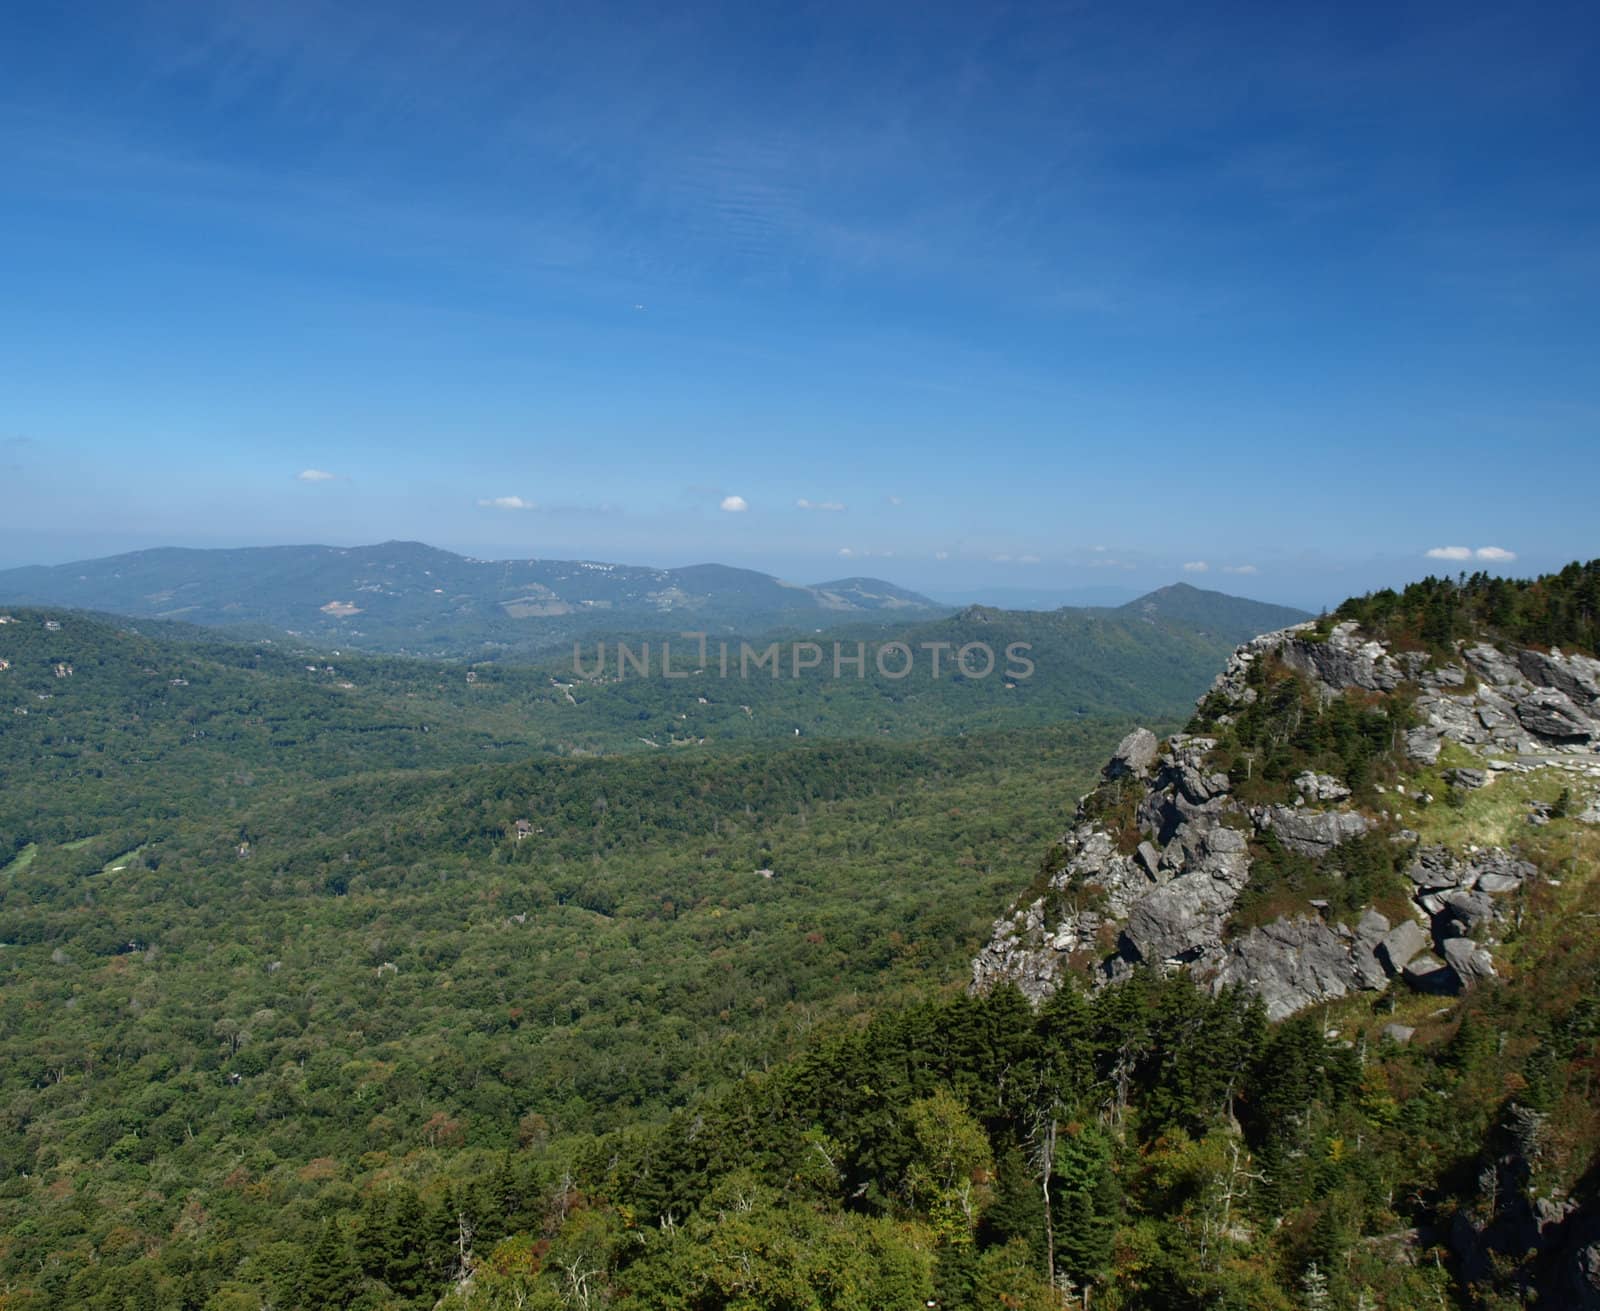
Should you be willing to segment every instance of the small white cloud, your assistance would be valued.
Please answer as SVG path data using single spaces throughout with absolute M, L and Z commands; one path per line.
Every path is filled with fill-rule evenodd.
M 498 497 L 480 499 L 477 503 L 480 507 L 507 510 L 535 510 L 539 507 L 535 503 L 519 496 L 502 496 Z
M 727 495 L 720 501 L 720 509 L 725 512 L 732 513 L 742 513 L 748 510 L 748 503 L 742 496 L 734 495 Z
M 934 553 L 934 559 L 941 561 L 948 560 L 950 555 L 949 551 L 943 550 L 939 550 Z
M 1012 558 L 1010 554 L 1006 553 L 991 554 L 991 561 L 997 563 L 1009 563 Z
M 891 494 L 885 497 L 886 503 L 894 508 L 903 505 L 903 499 L 899 495 Z
M 842 558 L 855 558 L 857 554 L 856 549 L 847 546 L 839 548 L 837 554 Z
M 1203 573 L 1208 571 L 1210 566 L 1206 561 L 1200 560 L 1195 561 L 1185 562 L 1182 566 L 1182 571 L 1189 573 Z
M 1093 545 L 1090 550 L 1095 553 L 1106 553 L 1109 548 L 1105 545 Z
M 815 502 L 805 498 L 801 498 L 796 501 L 797 508 L 809 511 L 838 512 L 844 512 L 847 508 L 844 503 L 837 501 L 827 501 Z
M 295 479 L 302 482 L 317 483 L 335 480 L 338 475 L 324 470 L 313 468 L 307 468 L 296 474 Z
M 1223 572 L 1231 574 L 1242 575 L 1256 575 L 1259 571 L 1255 565 L 1251 564 L 1242 564 L 1244 565 L 1223 566 Z
M 1459 561 L 1471 559 L 1472 555 L 1471 549 L 1463 546 L 1442 546 L 1428 549 L 1425 554 L 1427 558 L 1441 560 Z
M 1475 553 L 1476 557 L 1481 560 L 1497 562 L 1510 562 L 1516 560 L 1518 556 L 1515 552 L 1498 547 L 1479 547 Z
M 1018 557 L 1018 562 L 1024 564 L 1035 564 L 1040 563 L 1040 557 L 1036 554 L 1024 554 Z

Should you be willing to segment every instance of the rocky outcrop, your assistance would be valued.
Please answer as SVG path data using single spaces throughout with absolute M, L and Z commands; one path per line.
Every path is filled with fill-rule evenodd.
M 1239 984 L 1261 998 L 1271 1020 L 1284 1018 L 1307 1006 L 1340 997 L 1363 986 L 1352 957 L 1350 940 L 1317 918 L 1309 915 L 1283 919 L 1252 929 L 1227 947 L 1222 963 L 1209 975 L 1213 990 Z
M 1278 805 L 1259 808 L 1251 813 L 1258 830 L 1272 833 L 1282 845 L 1294 851 L 1313 857 L 1326 855 L 1341 843 L 1363 835 L 1373 826 L 1366 817 L 1355 811 L 1335 811 L 1323 812 Z
M 1124 960 L 1130 963 L 1182 963 L 1193 959 L 1221 938 L 1228 913 L 1248 879 L 1249 861 L 1242 838 L 1230 829 L 1218 829 L 1207 838 L 1205 853 L 1193 867 L 1161 884 L 1138 900 L 1129 912 L 1119 943 Z
M 1306 802 L 1313 804 L 1319 803 L 1338 802 L 1351 796 L 1351 790 L 1339 780 L 1329 775 L 1306 771 L 1294 779 L 1295 788 Z
M 1307 629 L 1289 630 L 1277 652 L 1286 665 L 1312 677 L 1329 689 L 1340 690 L 1353 687 L 1382 692 L 1395 690 L 1407 675 L 1401 665 L 1381 642 L 1365 639 L 1354 621 L 1336 625 L 1325 640 L 1319 641 L 1304 635 Z
M 1556 688 L 1536 688 L 1516 703 L 1515 712 L 1517 719 L 1530 733 L 1554 743 L 1583 743 L 1600 733 L 1600 726 L 1576 706 L 1566 694 Z
M 1424 723 L 1408 734 L 1408 748 L 1413 758 L 1428 764 L 1437 761 L 1440 744 L 1447 739 L 1478 749 L 1492 749 L 1510 754 L 1537 755 L 1553 752 L 1592 753 L 1600 737 L 1600 659 L 1520 648 L 1509 654 L 1481 642 L 1463 649 L 1460 663 L 1429 666 L 1418 678 L 1422 690 L 1416 705 Z M 1474 682 L 1468 691 L 1468 673 Z
M 1123 738 L 1059 850 L 1044 893 L 999 922 L 972 966 L 975 990 L 1010 980 L 1035 1001 L 1055 990 L 1067 968 L 1084 968 L 1099 985 L 1117 981 L 1139 966 L 1185 970 L 1214 989 L 1238 983 L 1261 996 L 1273 1018 L 1358 990 L 1384 990 L 1398 980 L 1423 992 L 1456 993 L 1495 976 L 1494 944 L 1506 914 L 1504 903 L 1537 875 L 1532 865 L 1503 850 L 1417 849 L 1406 871 L 1413 889 L 1408 914 L 1395 922 L 1368 906 L 1352 926 L 1327 913 L 1323 902 L 1236 934 L 1230 919 L 1251 877 L 1252 843 L 1276 843 L 1337 873 L 1340 846 L 1381 832 L 1404 844 L 1417 836 L 1351 806 L 1351 786 L 1331 774 L 1303 771 L 1283 800 L 1248 806 L 1236 797 L 1228 775 L 1214 764 L 1215 738 L 1179 733 L 1163 743 L 1142 727 Z M 1343 622 L 1322 637 L 1312 623 L 1265 635 L 1237 648 L 1201 703 L 1208 722 L 1228 726 L 1259 697 L 1252 678 L 1260 661 L 1273 657 L 1307 678 L 1322 699 L 1400 692 L 1412 700 L 1422 722 L 1405 737 L 1411 758 L 1435 762 L 1446 741 L 1530 758 L 1453 767 L 1448 780 L 1463 791 L 1492 786 L 1497 773 L 1556 763 L 1600 777 L 1600 662 L 1579 656 L 1471 645 L 1454 660 L 1395 650 Z
M 1158 754 L 1159 742 L 1154 733 L 1142 726 L 1131 731 L 1121 742 L 1104 772 L 1105 778 L 1112 779 L 1128 776 L 1142 779 L 1146 777 Z

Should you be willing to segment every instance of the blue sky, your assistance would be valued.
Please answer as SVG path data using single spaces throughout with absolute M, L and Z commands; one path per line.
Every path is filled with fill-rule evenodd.
M 932 590 L 1152 585 L 1176 579 L 1310 605 L 1442 567 L 1532 570 L 1599 553 L 1592 500 L 1600 424 L 1600 62 L 1593 5 L 734 5 L 720 6 L 167 3 L 30 6 L 10 16 L 0 58 L 0 564 L 57 561 L 149 545 L 417 539 L 481 553 L 745 564 L 808 580 L 866 571 Z

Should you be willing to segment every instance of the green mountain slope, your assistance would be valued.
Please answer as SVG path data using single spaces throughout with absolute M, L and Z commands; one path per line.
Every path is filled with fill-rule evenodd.
M 1045 614 L 972 609 L 941 620 L 817 634 L 789 632 L 750 644 L 759 653 L 777 642 L 778 658 L 740 678 L 740 641 L 730 638 L 728 677 L 720 676 L 717 641 L 698 675 L 696 645 L 676 643 L 672 678 L 662 674 L 662 641 L 648 634 L 629 639 L 632 652 L 650 655 L 652 677 L 619 671 L 617 642 L 607 639 L 605 670 L 598 672 L 601 640 L 584 643 L 577 675 L 571 656 L 545 664 L 483 663 L 469 668 L 401 658 L 302 648 L 283 637 L 238 644 L 220 640 L 229 630 L 18 607 L 0 627 L 0 763 L 9 781 L 0 808 L 0 850 L 81 835 L 85 815 L 166 813 L 175 804 L 223 809 L 245 804 L 259 784 L 287 778 L 326 778 L 376 769 L 431 767 L 540 754 L 585 755 L 753 746 L 758 743 L 857 738 L 904 740 L 1088 720 L 1174 720 L 1204 687 L 1232 641 L 1176 624 L 1068 611 Z M 994 670 L 983 678 L 963 674 L 956 656 L 971 646 L 970 670 L 982 670 L 979 651 L 994 652 Z M 1026 647 L 1029 677 L 1006 677 L 1008 647 Z M 796 643 L 816 640 L 817 663 L 795 674 Z M 915 669 L 902 678 L 902 655 L 877 656 L 890 641 L 909 647 Z M 863 661 L 834 677 L 834 644 Z
M 1116 608 L 1114 613 L 1151 622 L 1185 626 L 1237 643 L 1245 641 L 1252 636 L 1282 628 L 1309 618 L 1307 613 L 1291 608 L 1254 601 L 1179 583 L 1161 588 Z

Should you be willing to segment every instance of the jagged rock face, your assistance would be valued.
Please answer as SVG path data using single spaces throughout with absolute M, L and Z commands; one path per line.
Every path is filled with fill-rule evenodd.
M 1315 857 L 1327 854 L 1341 843 L 1363 835 L 1371 829 L 1371 823 L 1365 816 L 1353 811 L 1314 812 L 1292 807 L 1280 805 L 1260 808 L 1252 814 L 1259 830 L 1273 833 L 1284 846 L 1299 853 Z
M 1230 985 L 1241 985 L 1263 998 L 1269 1019 L 1282 1019 L 1309 1005 L 1345 995 L 1363 985 L 1352 955 L 1350 941 L 1316 917 L 1302 916 L 1253 928 L 1231 946 L 1209 978 L 1214 991 Z
M 1449 739 L 1477 749 L 1490 748 L 1510 754 L 1540 755 L 1555 752 L 1589 753 L 1600 740 L 1600 661 L 1583 656 L 1519 649 L 1510 656 L 1482 642 L 1462 650 L 1463 665 L 1446 664 L 1427 668 L 1418 676 L 1422 691 L 1416 705 L 1425 722 L 1407 736 L 1411 757 L 1425 763 L 1437 762 L 1440 742 Z M 1468 671 L 1478 682 L 1470 693 L 1463 689 Z
M 1600 728 L 1581 711 L 1566 694 L 1555 688 L 1538 688 L 1528 694 L 1517 703 L 1515 710 L 1518 721 L 1531 733 L 1557 743 L 1587 742 Z
M 1228 913 L 1248 879 L 1249 861 L 1240 839 L 1237 849 L 1209 850 L 1194 867 L 1142 896 L 1131 909 L 1119 940 L 1123 957 L 1130 963 L 1179 963 L 1193 958 L 1221 937 Z M 1236 839 L 1231 830 L 1221 830 Z
M 1143 728 L 1126 736 L 1102 774 L 1107 786 L 1142 789 L 1131 807 L 1140 838 L 1129 852 L 1108 829 L 1080 814 L 1044 896 L 1001 920 L 973 964 L 974 990 L 1010 980 L 1036 1002 L 1058 987 L 1069 962 L 1095 962 L 1090 976 L 1100 985 L 1117 981 L 1139 965 L 1187 969 L 1198 982 L 1216 988 L 1239 984 L 1260 995 L 1274 1019 L 1359 989 L 1382 990 L 1398 979 L 1423 992 L 1456 993 L 1495 975 L 1492 940 L 1504 917 L 1501 902 L 1538 875 L 1535 867 L 1497 848 L 1459 856 L 1443 847 L 1420 848 L 1407 872 L 1414 889 L 1410 917 L 1395 923 L 1368 907 L 1353 928 L 1309 912 L 1289 915 L 1229 937 L 1230 917 L 1251 876 L 1250 836 L 1271 834 L 1285 848 L 1317 859 L 1377 829 L 1371 817 L 1347 806 L 1351 788 L 1333 775 L 1302 772 L 1286 802 L 1246 808 L 1234 797 L 1228 776 L 1209 763 L 1215 739 L 1179 733 L 1163 744 Z M 1600 662 L 1580 656 L 1473 645 L 1455 662 L 1391 649 L 1344 622 L 1319 641 L 1309 623 L 1255 639 L 1235 650 L 1207 696 L 1216 722 L 1225 724 L 1258 698 L 1249 681 L 1254 664 L 1271 654 L 1312 681 L 1325 701 L 1353 688 L 1382 695 L 1406 684 L 1425 723 L 1406 736 L 1412 758 L 1436 760 L 1444 741 L 1563 761 L 1564 767 L 1600 773 Z M 1491 768 L 1454 770 L 1456 787 L 1492 786 L 1497 770 L 1533 768 L 1535 764 L 1494 760 Z M 1599 799 L 1580 817 L 1600 823 Z
M 1311 677 L 1331 689 L 1340 690 L 1351 687 L 1383 692 L 1394 690 L 1406 678 L 1401 662 L 1392 657 L 1383 643 L 1362 638 L 1357 623 L 1347 622 L 1334 627 L 1326 641 L 1307 640 L 1298 636 L 1286 636 L 1278 653 L 1285 664 Z M 1304 626 L 1297 630 L 1288 630 L 1289 634 L 1305 631 Z

